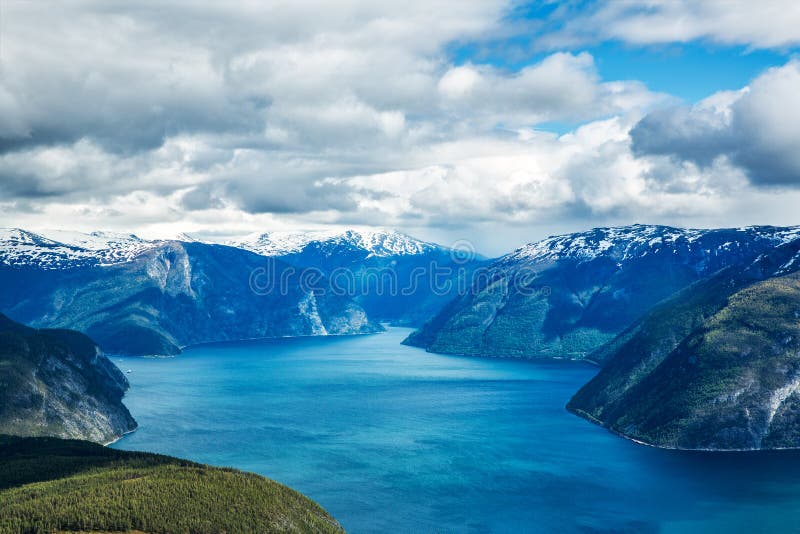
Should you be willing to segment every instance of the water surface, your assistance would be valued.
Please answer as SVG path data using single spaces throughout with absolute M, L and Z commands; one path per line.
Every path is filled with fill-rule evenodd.
M 519 531 L 744 532 L 791 529 L 800 523 L 800 454 L 792 452 L 758 453 L 691 453 L 659 450 L 632 444 L 564 411 L 568 398 L 597 371 L 591 366 L 573 363 L 541 363 L 435 355 L 399 344 L 409 330 L 392 328 L 388 333 L 367 336 L 268 340 L 205 345 L 188 349 L 180 357 L 160 359 L 114 358 L 133 384 L 125 401 L 141 428 L 113 446 L 124 449 L 152 451 L 260 473 L 299 490 L 320 503 L 351 532 L 505 532 Z

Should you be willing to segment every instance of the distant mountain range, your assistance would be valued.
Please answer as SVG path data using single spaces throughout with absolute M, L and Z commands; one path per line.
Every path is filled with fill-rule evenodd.
M 363 259 L 374 257 L 417 256 L 448 249 L 439 245 L 419 240 L 405 234 L 391 230 L 361 229 L 338 230 L 280 231 L 252 234 L 243 238 L 230 241 L 226 244 L 254 252 L 261 255 L 273 257 L 284 257 L 313 252 L 317 255 L 332 258 L 343 253 Z
M 196 242 L 164 241 L 145 241 L 132 236 L 111 236 L 107 234 L 71 235 L 68 243 L 60 242 L 32 233 L 17 230 L 6 233 L 7 240 L 0 245 L 0 310 L 17 320 L 39 327 L 71 328 L 86 333 L 107 352 L 115 354 L 176 354 L 185 345 L 205 342 L 263 337 L 365 333 L 382 330 L 350 297 L 333 294 L 324 279 L 316 281 L 314 289 L 303 287 L 298 276 L 281 277 L 291 266 L 279 260 L 271 260 L 242 249 Z
M 107 232 L 95 232 L 87 234 L 75 232 L 51 231 L 47 232 L 48 236 L 15 228 L 0 230 L 0 265 L 10 267 L 34 267 L 45 270 L 58 270 L 82 267 L 105 266 L 129 262 L 148 250 L 157 247 L 160 242 L 143 240 L 132 234 L 119 234 Z
M 406 342 L 435 352 L 500 357 L 546 358 L 550 357 L 581 359 L 604 343 L 609 341 L 663 299 L 725 267 L 746 261 L 800 236 L 800 228 L 756 227 L 734 229 L 694 230 L 658 226 L 635 225 L 618 228 L 600 228 L 585 232 L 552 237 L 523 247 L 501 258 L 491 265 L 484 276 L 477 278 L 470 291 L 451 302 L 424 326 L 409 337 Z
M 634 225 L 555 236 L 527 245 L 495 261 L 463 256 L 457 251 L 386 230 L 258 234 L 224 245 L 185 240 L 149 241 L 125 234 L 32 233 L 21 230 L 0 231 L 0 311 L 37 327 L 73 328 L 85 333 L 111 354 L 174 354 L 188 344 L 259 337 L 364 333 L 381 331 L 380 321 L 423 325 L 404 342 L 436 352 L 497 357 L 586 359 L 601 366 L 601 372 L 572 398 L 569 410 L 626 437 L 657 446 L 694 449 L 754 449 L 800 447 L 800 227 L 755 227 L 703 230 Z M 10 339 L 21 355 L 30 346 Z M 63 349 L 39 351 L 42 355 L 71 353 Z M 8 404 L 27 405 L 19 393 Z M 120 377 L 101 365 L 108 377 Z M 69 335 L 48 333 L 47 339 Z
M 371 319 L 398 325 L 420 326 L 442 308 L 457 292 L 459 280 L 469 279 L 474 270 L 486 262 L 482 257 L 468 255 L 462 251 L 419 240 L 396 231 L 359 229 L 342 231 L 276 232 L 252 235 L 228 244 L 266 256 L 277 258 L 297 267 L 319 269 L 363 307 Z
M 177 354 L 183 346 L 196 343 L 264 337 L 367 333 L 382 330 L 381 320 L 399 324 L 421 324 L 448 301 L 455 290 L 454 280 L 469 273 L 476 261 L 461 258 L 455 251 L 392 231 L 359 231 L 262 234 L 227 245 L 205 243 L 194 240 L 145 240 L 131 234 L 48 231 L 45 235 L 17 229 L 0 230 L 0 310 L 15 319 L 39 327 L 72 328 L 88 334 L 109 354 Z M 430 277 L 433 269 L 451 269 L 442 279 L 451 281 L 451 287 L 435 288 Z
M 121 399 L 128 388 L 128 381 L 118 368 L 103 355 L 95 344 L 85 335 L 70 330 L 32 329 L 15 322 L 0 314 L 0 434 L 31 436 L 53 436 L 84 439 L 102 443 L 111 441 L 136 428 L 136 424 Z

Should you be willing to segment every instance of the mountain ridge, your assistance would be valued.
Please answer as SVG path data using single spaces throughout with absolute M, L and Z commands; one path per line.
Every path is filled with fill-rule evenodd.
M 446 248 L 440 245 L 420 240 L 395 230 L 383 229 L 367 229 L 351 228 L 342 230 L 278 231 L 251 234 L 240 239 L 228 241 L 228 245 L 246 249 L 265 256 L 284 256 L 301 252 L 310 245 L 328 243 L 332 245 L 347 246 L 367 252 L 369 256 L 415 255 Z
M 0 314 L 0 389 L 0 433 L 19 435 L 40 436 L 46 435 L 67 438 L 80 438 L 102 443 L 113 441 L 136 428 L 136 422 L 121 401 L 129 385 L 123 373 L 103 354 L 91 339 L 75 331 L 56 329 L 34 329 L 18 323 Z
M 800 227 L 778 227 L 762 226 L 727 229 L 696 230 L 652 225 L 631 225 L 623 227 L 598 228 L 578 233 L 555 236 L 526 245 L 499 259 L 488 268 L 488 274 L 475 282 L 467 293 L 459 296 L 421 328 L 409 336 L 405 342 L 435 352 L 486 356 L 542 358 L 563 357 L 580 359 L 611 339 L 658 302 L 696 281 L 734 263 L 744 261 L 799 236 Z
M 137 252 L 124 261 L 107 265 L 91 262 L 53 268 L 51 264 L 0 265 L 0 284 L 7 289 L 0 296 L 0 310 L 18 320 L 39 327 L 72 328 L 88 334 L 106 351 L 113 354 L 178 354 L 182 346 L 199 343 L 261 337 L 277 337 L 297 335 L 362 333 L 382 330 L 352 299 L 325 290 L 329 284 L 325 278 L 318 280 L 319 290 L 307 288 L 291 266 L 277 259 L 271 259 L 243 250 L 223 245 L 194 242 L 164 241 Z
M 603 366 L 600 372 L 574 395 L 567 406 L 570 411 L 616 433 L 642 443 L 667 448 L 709 450 L 746 450 L 792 448 L 800 447 L 800 250 L 800 238 L 759 256 L 750 263 L 729 267 L 687 288 L 660 304 L 593 355 Z

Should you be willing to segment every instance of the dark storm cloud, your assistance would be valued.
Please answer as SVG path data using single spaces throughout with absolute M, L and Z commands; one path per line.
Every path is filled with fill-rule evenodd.
M 639 155 L 672 155 L 706 166 L 711 164 L 719 155 L 730 153 L 736 149 L 739 141 L 734 134 L 733 129 L 712 111 L 696 110 L 686 106 L 657 110 L 650 113 L 634 126 L 630 133 L 632 140 L 632 150 Z
M 183 208 L 190 211 L 222 208 L 224 204 L 215 190 L 216 189 L 208 184 L 204 184 L 193 188 L 184 194 L 181 198 L 181 204 Z
M 729 95 L 731 102 L 704 101 L 693 107 L 688 106 L 655 111 L 646 116 L 631 130 L 632 148 L 636 155 L 664 155 L 708 167 L 721 155 L 743 170 L 755 186 L 783 186 L 800 187 L 800 64 L 792 61 L 784 67 L 771 69 L 755 80 L 748 89 L 736 97 Z
M 278 178 L 272 178 L 263 180 L 271 186 L 265 188 L 263 184 L 251 182 L 232 182 L 226 186 L 226 196 L 236 202 L 239 207 L 247 212 L 255 213 L 296 214 L 327 210 L 348 211 L 356 209 L 357 203 L 352 194 L 352 188 L 346 185 L 324 182 L 310 182 L 305 180 Z
M 69 106 L 70 110 L 65 113 L 54 114 L 27 113 L 25 109 L 17 110 L 27 127 L 24 131 L 0 133 L 0 154 L 44 146 L 68 145 L 83 139 L 90 140 L 110 153 L 128 155 L 159 148 L 168 138 L 184 134 L 237 132 L 242 133 L 254 133 L 263 128 L 263 117 L 259 108 L 252 106 L 249 101 L 239 102 L 228 100 L 223 96 L 213 102 L 190 94 L 184 95 L 185 100 L 178 105 L 165 104 L 159 99 L 118 102 L 107 96 L 95 98 L 91 96 L 73 99 L 69 102 L 58 102 L 60 98 L 39 94 L 32 99 L 31 105 L 41 109 Z

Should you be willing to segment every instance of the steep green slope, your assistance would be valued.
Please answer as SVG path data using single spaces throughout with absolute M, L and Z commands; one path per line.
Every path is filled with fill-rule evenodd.
M 755 227 L 740 229 L 694 230 L 655 226 L 634 225 L 620 228 L 600 228 L 580 233 L 553 237 L 528 245 L 501 259 L 486 272 L 482 272 L 469 291 L 452 302 L 420 329 L 408 337 L 406 343 L 434 352 L 503 357 L 580 359 L 612 339 L 656 305 L 676 292 L 729 266 L 747 262 L 798 235 L 798 228 Z
M 86 439 L 99 442 L 111 441 L 134 429 L 137 425 L 121 400 L 128 387 L 127 379 L 99 350 L 89 338 L 77 332 L 66 330 L 36 330 L 14 322 L 0 314 L 0 433 L 37 436 L 48 435 Z
M 625 436 L 656 446 L 693 449 L 746 449 L 800 447 L 800 276 L 797 272 L 800 243 L 795 242 L 775 250 L 746 268 L 726 270 L 706 281 L 696 284 L 654 309 L 648 316 L 590 357 L 606 363 L 602 371 L 570 400 L 568 409 Z
M 113 450 L 86 442 L 48 438 L 16 438 L 0 436 L 0 534 L 29 532 L 128 531 L 186 533 L 249 532 L 342 532 L 341 528 L 335 520 L 313 501 L 290 489 L 266 478 L 229 469 L 214 468 L 166 456 Z

